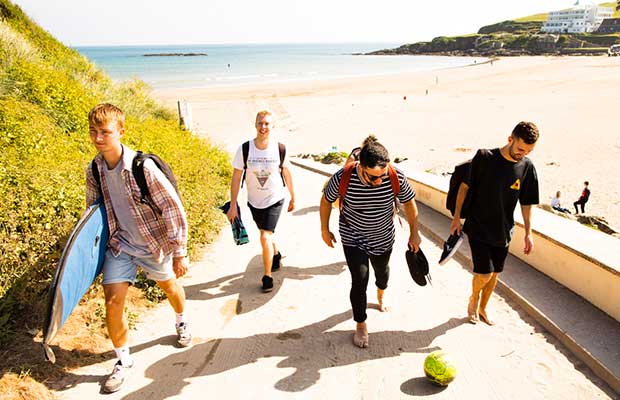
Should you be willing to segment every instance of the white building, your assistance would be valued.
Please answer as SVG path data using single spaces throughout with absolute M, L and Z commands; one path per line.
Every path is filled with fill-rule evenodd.
M 611 18 L 615 9 L 608 7 L 600 7 L 590 0 L 584 1 L 577 0 L 573 7 L 565 10 L 549 12 L 547 21 L 542 25 L 541 31 L 549 33 L 580 33 L 596 31 L 605 18 Z

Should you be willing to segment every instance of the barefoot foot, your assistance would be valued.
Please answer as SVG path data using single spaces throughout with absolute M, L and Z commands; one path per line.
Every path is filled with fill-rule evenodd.
M 480 310 L 479 313 L 479 317 L 480 321 L 484 322 L 489 325 L 491 326 L 495 325 L 495 322 L 493 320 L 489 319 L 485 311 Z
M 357 346 L 361 348 L 367 348 L 369 343 L 369 338 L 366 323 L 358 323 L 356 329 L 356 331 L 353 337 L 353 343 Z
M 382 312 L 386 312 L 390 309 L 386 304 L 384 300 L 384 295 L 385 291 L 381 289 L 378 288 L 377 291 L 378 306 L 380 311 Z

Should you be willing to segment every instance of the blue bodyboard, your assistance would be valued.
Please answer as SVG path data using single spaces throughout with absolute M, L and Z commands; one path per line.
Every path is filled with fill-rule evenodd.
M 72 232 L 60 258 L 57 269 L 49 290 L 49 299 L 45 324 L 43 345 L 47 361 L 55 362 L 55 356 L 49 345 L 83 296 L 101 272 L 105 256 L 109 234 L 105 206 L 99 202 L 88 208 Z

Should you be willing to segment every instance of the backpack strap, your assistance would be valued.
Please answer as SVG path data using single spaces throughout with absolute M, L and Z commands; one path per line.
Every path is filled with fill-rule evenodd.
M 400 192 L 400 184 L 399 180 L 398 175 L 395 168 L 390 164 L 388 164 L 388 173 L 392 189 L 394 196 L 397 196 Z
M 98 192 L 99 192 L 99 196 L 102 197 L 101 180 L 99 170 L 97 164 L 96 165 L 94 158 L 91 162 L 91 170 L 94 178 L 97 184 Z
M 241 179 L 241 188 L 243 188 L 243 184 L 245 180 L 247 167 L 247 162 L 249 155 L 249 147 L 250 143 L 251 142 L 247 141 L 242 144 L 243 165 L 243 171 Z
M 394 196 L 394 215 L 397 216 L 401 227 L 403 227 L 402 220 L 398 214 L 399 206 L 398 199 L 397 197 L 400 192 L 400 184 L 397 172 L 390 162 L 388 165 L 388 173 L 392 189 Z
M 140 202 L 143 204 L 148 204 L 147 198 L 151 195 L 150 194 L 147 184 L 144 172 L 144 162 L 147 157 L 141 151 L 137 151 L 135 156 L 132 162 L 132 173 L 140 190 L 141 195 Z
M 282 180 L 284 186 L 286 186 L 286 183 L 284 179 L 283 172 L 283 165 L 286 154 L 286 149 L 285 145 L 279 142 L 278 145 L 280 161 L 279 167 L 280 169 L 280 173 Z
M 343 172 L 339 183 L 338 192 L 340 201 L 339 206 L 340 210 L 344 209 L 343 208 L 344 201 L 348 188 L 353 171 L 357 166 L 360 162 L 353 162 L 348 164 L 343 167 Z

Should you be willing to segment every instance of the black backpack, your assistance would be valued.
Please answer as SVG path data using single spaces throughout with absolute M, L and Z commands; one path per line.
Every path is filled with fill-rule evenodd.
M 457 196 L 461 184 L 471 174 L 472 158 L 455 166 L 455 168 L 450 179 L 448 192 L 446 200 L 446 207 L 454 217 Z M 473 192 L 476 188 L 469 187 L 468 191 L 461 210 L 460 219 L 466 219 L 468 215 Z M 481 161 L 480 171 L 484 169 L 488 164 L 488 160 L 494 156 L 490 149 L 480 149 L 478 152 L 480 152 L 482 156 Z
M 242 148 L 244 168 L 241 180 L 241 187 L 243 187 L 243 183 L 245 179 L 247 167 L 247 162 L 249 154 L 249 148 L 251 142 L 247 141 L 243 143 Z M 282 179 L 283 185 L 286 186 L 282 171 L 284 161 L 286 153 L 286 148 L 284 144 L 278 143 L 279 154 L 280 162 L 279 166 L 280 170 L 280 174 Z
M 146 180 L 144 172 L 144 163 L 147 159 L 151 159 L 160 170 L 161 170 L 172 185 L 180 199 L 181 197 L 178 187 L 177 181 L 170 166 L 162 159 L 158 155 L 154 154 L 137 151 L 137 152 L 132 162 L 132 173 L 140 190 L 141 194 L 140 202 L 143 204 L 151 204 L 151 198 L 149 189 Z M 101 185 L 99 171 L 94 160 L 91 163 L 91 167 L 94 178 L 98 185 L 100 196 L 101 194 Z
M 454 166 L 455 167 L 449 182 L 449 187 L 446 200 L 446 207 L 454 217 L 457 196 L 461 183 L 467 178 L 470 173 L 472 161 L 471 159 Z M 467 218 L 469 205 L 471 198 L 471 190 L 468 190 L 467 195 L 462 207 L 460 218 Z

